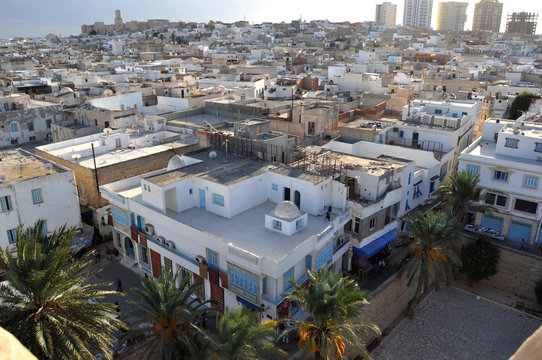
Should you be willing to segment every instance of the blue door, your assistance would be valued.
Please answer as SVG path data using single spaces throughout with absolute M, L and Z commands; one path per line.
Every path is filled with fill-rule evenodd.
M 542 225 L 539 231 L 537 242 L 537 244 L 542 245 Z
M 206 201 L 205 194 L 205 190 L 201 189 L 199 189 L 200 207 L 204 209 L 206 208 Z
M 132 242 L 130 238 L 126 237 L 125 236 L 125 241 L 126 255 L 132 259 L 133 260 L 135 260 L 135 256 L 134 247 Z
M 510 240 L 521 242 L 524 239 L 526 243 L 530 242 L 532 227 L 530 224 L 523 223 L 512 221 L 510 224 L 507 237 Z
M 502 218 L 494 217 L 484 214 L 482 225 L 483 226 L 494 230 L 500 232 L 502 231 L 503 220 Z

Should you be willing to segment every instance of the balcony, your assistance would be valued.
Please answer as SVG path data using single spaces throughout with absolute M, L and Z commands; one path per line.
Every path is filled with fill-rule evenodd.
M 440 142 L 428 140 L 418 141 L 420 140 L 402 138 L 397 136 L 388 136 L 386 144 L 391 145 L 401 146 L 402 147 L 416 149 L 433 152 L 434 155 L 437 160 L 441 160 L 444 153 L 443 148 L 443 144 Z

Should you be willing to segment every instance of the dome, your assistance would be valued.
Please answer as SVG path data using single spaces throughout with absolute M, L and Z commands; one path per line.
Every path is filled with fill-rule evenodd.
M 185 166 L 184 160 L 183 160 L 181 156 L 177 155 L 176 155 L 169 159 L 167 170 L 167 171 L 174 170 L 182 167 Z
M 289 219 L 298 217 L 302 215 L 301 211 L 300 211 L 294 203 L 290 201 L 283 201 L 276 205 L 274 212 L 277 217 Z

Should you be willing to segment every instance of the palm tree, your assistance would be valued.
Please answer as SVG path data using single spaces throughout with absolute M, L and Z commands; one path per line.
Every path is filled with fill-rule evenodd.
M 480 199 L 480 189 L 476 187 L 479 180 L 479 175 L 475 175 L 466 171 L 461 171 L 452 176 L 449 183 L 441 187 L 439 193 L 443 200 L 451 206 L 452 214 L 457 220 L 459 224 L 464 224 L 467 220 L 467 210 L 473 207 L 482 207 L 478 202 Z
M 433 269 L 435 274 L 434 287 L 437 292 L 440 288 L 440 284 L 443 280 L 448 287 L 453 279 L 453 265 L 460 265 L 460 259 L 450 248 L 451 242 L 456 236 L 457 230 L 455 221 L 446 214 L 441 212 L 428 211 L 425 215 L 419 211 L 409 219 L 408 231 L 399 233 L 397 242 L 404 246 L 392 256 L 395 263 L 400 263 L 399 276 L 407 275 L 409 286 L 418 274 L 416 292 L 407 309 L 407 316 L 412 317 L 422 292 L 428 289 L 430 280 L 430 270 Z
M 381 334 L 379 328 L 375 325 L 362 319 L 364 308 L 368 303 L 368 295 L 360 289 L 357 283 L 353 280 L 334 273 L 330 270 L 322 268 L 314 273 L 308 272 L 309 289 L 304 289 L 301 285 L 291 282 L 295 289 L 287 298 L 292 302 L 296 302 L 303 310 L 310 320 L 289 320 L 295 323 L 300 335 L 299 347 L 304 348 L 310 353 L 315 354 L 315 358 L 329 359 L 332 357 L 341 358 L 347 345 L 351 346 L 365 358 L 370 358 L 362 337 Z
M 162 270 L 158 279 L 149 277 L 142 280 L 142 289 L 132 288 L 131 292 L 140 298 L 140 302 L 131 302 L 139 307 L 125 314 L 125 319 L 132 319 L 131 328 L 127 336 L 129 338 L 136 338 L 149 333 L 151 340 L 148 352 L 149 359 L 157 348 L 162 355 L 163 360 L 189 358 L 197 353 L 196 332 L 191 323 L 205 310 L 205 305 L 209 302 L 201 302 L 200 299 L 192 296 L 202 285 L 196 284 L 190 285 L 190 277 L 183 277 L 178 288 L 179 270 L 173 275 L 169 272 Z
M 210 351 L 212 351 L 211 358 L 217 358 L 223 360 L 260 360 L 284 358 L 287 354 L 282 350 L 276 347 L 270 340 L 274 338 L 276 322 L 272 321 L 256 324 L 259 314 L 245 309 L 237 308 L 232 309 L 226 309 L 221 316 L 217 317 L 216 326 L 216 332 L 211 333 L 207 332 L 205 336 L 209 343 Z
M 93 358 L 92 352 L 101 353 L 107 360 L 112 358 L 110 346 L 115 339 L 114 333 L 123 323 L 113 317 L 114 304 L 92 301 L 115 293 L 111 291 L 102 291 L 97 288 L 111 284 L 86 284 L 87 278 L 98 271 L 87 271 L 87 267 L 92 263 L 88 256 L 72 262 L 70 250 L 75 230 L 61 227 L 49 235 L 44 233 L 44 221 L 38 221 L 34 226 L 25 230 L 20 226 L 17 232 L 17 260 L 7 247 L 0 252 L 0 267 L 4 269 L 8 285 L 0 285 L 0 325 L 12 333 L 35 355 L 41 359 L 86 359 Z

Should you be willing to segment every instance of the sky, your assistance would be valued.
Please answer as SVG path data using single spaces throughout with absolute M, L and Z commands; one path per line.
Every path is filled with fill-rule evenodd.
M 114 11 L 120 8 L 123 21 L 137 20 L 141 21 L 154 18 L 167 19 L 174 21 L 192 21 L 205 22 L 212 20 L 231 22 L 244 19 L 253 23 L 290 21 L 301 16 L 304 20 L 327 19 L 331 21 L 349 21 L 353 22 L 374 20 L 376 4 L 384 0 L 209 0 L 161 0 L 157 1 L 141 0 L 0 0 L 0 39 L 18 36 L 42 36 L 52 33 L 65 36 L 79 34 L 81 24 L 92 24 L 96 21 L 101 21 L 111 25 L 114 21 Z M 504 31 L 506 13 L 516 11 L 536 12 L 542 15 L 542 0 L 504 0 L 503 17 L 501 21 L 501 31 Z M 475 0 L 466 0 L 469 4 L 467 11 L 468 16 L 466 24 L 468 30 L 471 26 Z M 398 5 L 397 23 L 402 23 L 404 0 L 387 0 Z M 439 0 L 433 0 L 433 26 L 435 26 Z M 542 16 L 537 31 L 537 33 L 542 33 Z

